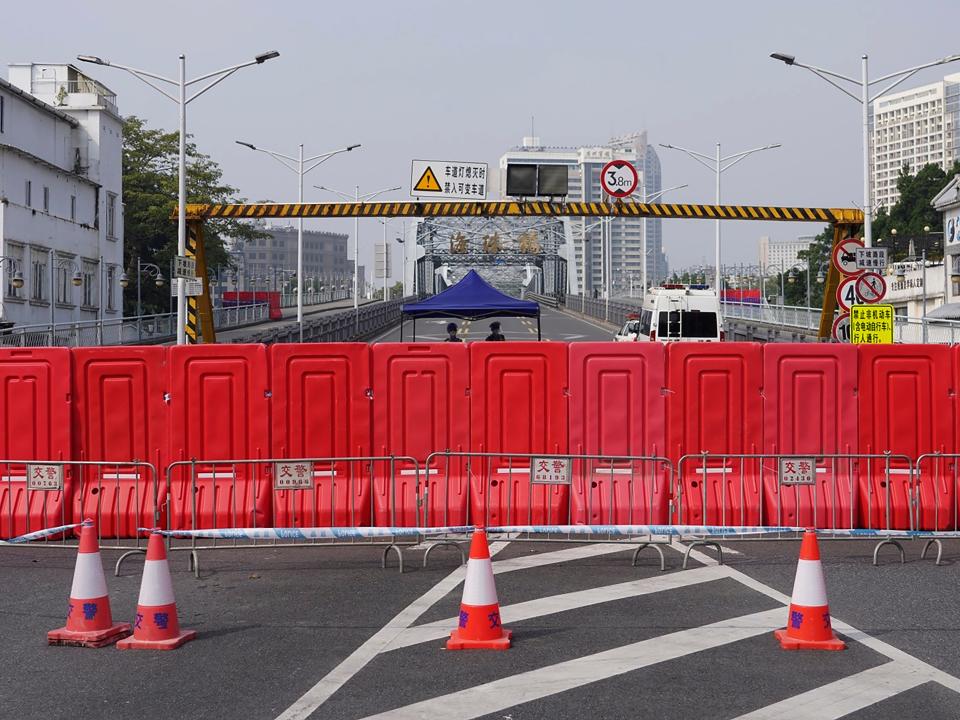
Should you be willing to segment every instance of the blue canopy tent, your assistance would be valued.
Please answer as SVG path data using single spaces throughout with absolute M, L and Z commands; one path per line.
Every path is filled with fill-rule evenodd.
M 521 300 L 503 293 L 490 285 L 475 271 L 471 269 L 459 282 L 443 291 L 420 302 L 403 304 L 402 315 L 414 318 L 413 339 L 416 340 L 416 319 L 441 317 L 474 320 L 496 317 L 537 317 L 537 338 L 541 340 L 540 323 L 540 308 L 537 302 Z M 401 342 L 403 334 L 403 319 L 401 319 Z

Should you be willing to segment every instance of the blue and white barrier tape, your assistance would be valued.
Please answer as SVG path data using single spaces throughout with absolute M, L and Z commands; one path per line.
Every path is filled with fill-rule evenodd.
M 20 544 L 42 539 L 52 536 L 62 534 L 81 526 L 81 523 L 72 524 L 49 528 L 33 532 L 12 538 L 6 541 L 0 540 L 0 544 Z
M 487 528 L 487 533 L 553 534 L 578 535 L 639 536 L 645 535 L 676 536 L 701 535 L 706 536 L 755 535 L 775 533 L 788 533 L 803 532 L 806 528 L 789 527 L 739 526 L 661 525 L 518 525 L 516 526 L 500 526 Z
M 431 528 L 419 527 L 324 527 L 302 528 L 243 528 L 158 531 L 163 535 L 174 538 L 270 540 L 305 540 L 415 537 L 430 535 L 455 534 L 465 534 L 474 531 L 473 526 L 452 526 Z M 141 532 L 154 532 L 154 529 L 140 528 Z

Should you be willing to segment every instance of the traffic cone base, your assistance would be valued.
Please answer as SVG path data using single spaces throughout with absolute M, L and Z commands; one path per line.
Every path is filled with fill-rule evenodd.
M 103 630 L 83 631 L 69 630 L 66 626 L 55 630 L 49 631 L 47 635 L 48 645 L 55 646 L 67 646 L 97 648 L 104 647 L 130 635 L 132 631 L 131 625 L 127 623 L 117 623 Z
M 162 536 L 154 531 L 149 540 L 132 636 L 117 643 L 117 649 L 174 650 L 197 636 L 196 631 L 180 629 L 170 573 Z
M 452 631 L 446 645 L 447 650 L 480 649 L 505 650 L 510 649 L 512 642 L 513 631 L 508 629 L 503 629 L 503 635 L 499 638 L 484 640 L 474 640 L 461 637 L 459 628 Z
M 846 648 L 846 644 L 833 633 L 818 545 L 815 531 L 806 531 L 802 542 L 799 561 L 789 610 L 787 627 L 773 631 L 783 650 L 815 650 L 838 651 Z
M 786 628 L 774 631 L 774 635 L 780 643 L 782 649 L 789 650 L 801 650 L 805 649 L 814 650 L 839 651 L 846 649 L 846 644 L 834 634 L 832 639 L 824 640 L 801 640 L 789 637 Z
M 99 551 L 96 529 L 92 520 L 87 519 L 81 525 L 78 552 L 69 601 L 65 627 L 47 632 L 48 645 L 99 648 L 132 634 L 130 623 L 113 623 L 109 599 Z
M 459 616 L 458 627 L 453 630 L 446 644 L 447 650 L 478 649 L 506 650 L 511 647 L 512 631 L 504 629 L 501 624 L 499 604 L 496 592 L 492 566 L 485 531 L 477 530 L 473 534 L 469 559 L 467 564 L 463 595 Z
M 123 650 L 129 649 L 154 650 L 173 650 L 178 648 L 187 642 L 196 638 L 197 634 L 195 630 L 187 630 L 173 638 L 149 641 L 150 640 L 139 640 L 133 637 L 128 637 L 117 642 L 117 648 Z

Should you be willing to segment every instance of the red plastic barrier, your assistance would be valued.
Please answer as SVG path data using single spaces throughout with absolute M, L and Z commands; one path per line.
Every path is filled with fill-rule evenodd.
M 856 347 L 842 344 L 790 344 L 768 343 L 763 346 L 764 381 L 763 386 L 763 453 L 799 456 L 816 456 L 824 454 L 856 454 L 858 445 L 856 408 L 857 358 Z M 764 470 L 764 524 L 826 528 L 848 528 L 856 526 L 858 492 L 852 460 L 823 460 L 817 465 L 815 486 L 779 487 L 777 462 L 770 460 Z
M 731 458 L 689 462 L 681 466 L 677 465 L 682 454 L 696 454 L 704 451 L 716 454 L 748 454 L 760 452 L 762 407 L 760 390 L 762 374 L 760 345 L 755 343 L 671 343 L 667 349 L 668 375 L 668 432 L 669 456 L 674 462 L 680 476 L 681 493 L 679 522 L 693 524 L 757 525 L 760 517 L 760 487 L 754 464 Z
M 41 348 L 37 349 L 0 349 L 0 460 L 60 461 L 72 459 L 70 424 L 70 350 L 61 348 Z M 11 463 L 0 465 L 0 537 L 7 538 L 48 527 L 53 527 L 72 522 L 74 479 L 70 468 L 64 467 L 64 491 L 26 491 L 26 465 Z
M 666 454 L 665 399 L 662 390 L 665 385 L 665 351 L 661 343 L 570 343 L 569 348 L 569 403 L 570 453 L 581 455 L 653 456 Z M 670 475 L 660 466 L 643 462 L 575 462 L 572 495 L 573 522 L 588 524 L 615 523 L 667 523 L 669 515 Z
M 373 346 L 374 455 L 407 455 L 417 460 L 428 490 L 425 523 L 435 525 L 458 525 L 467 523 L 467 464 L 463 457 L 441 458 L 426 467 L 427 456 L 438 450 L 467 451 L 469 442 L 469 359 L 466 345 L 462 343 L 378 343 Z M 409 463 L 398 463 L 394 470 L 395 484 L 392 488 L 388 476 L 380 472 L 375 482 L 375 519 L 378 526 L 392 525 L 413 526 L 418 525 L 417 506 L 418 497 L 414 466 Z
M 198 528 L 265 526 L 271 521 L 271 479 L 262 464 L 236 465 L 214 464 L 210 461 L 265 458 L 269 456 L 269 415 L 266 348 L 262 345 L 186 345 L 171 347 L 168 355 L 170 406 L 170 461 L 196 460 L 196 519 Z M 174 529 L 190 528 L 192 515 L 190 467 L 180 467 L 171 479 L 171 522 Z
M 875 346 L 861 345 L 859 349 L 859 404 L 860 452 L 866 454 L 902 454 L 913 460 L 923 453 L 954 451 L 954 422 L 953 373 L 951 349 L 945 346 L 923 345 L 895 345 Z M 888 485 L 883 462 L 873 462 L 869 470 L 865 461 L 860 464 L 860 527 L 887 528 L 888 518 L 892 529 L 910 528 L 909 492 L 912 472 L 905 462 L 894 459 Z M 941 476 L 938 480 L 927 476 L 919 487 L 919 529 L 946 529 L 952 520 L 955 492 L 951 478 Z
M 154 494 L 163 499 L 166 486 L 163 474 L 166 466 L 167 444 L 167 408 L 164 398 L 166 387 L 166 349 L 162 347 L 121 347 L 80 348 L 73 350 L 74 429 L 77 459 L 87 461 L 113 461 L 117 466 L 78 467 L 80 482 L 74 501 L 74 518 L 95 518 L 101 537 L 136 537 L 138 527 L 156 526 Z M 122 465 L 131 461 L 149 462 L 158 470 L 156 489 L 152 475 L 142 467 Z M 165 510 L 161 502 L 159 524 L 165 526 Z
M 530 485 L 529 460 L 524 458 L 510 458 L 511 453 L 536 453 L 561 454 L 567 452 L 567 344 L 546 342 L 476 342 L 470 344 L 471 392 L 471 451 L 499 454 L 490 462 L 482 463 L 485 472 L 471 472 L 471 518 L 473 523 L 493 525 L 517 523 L 523 524 L 566 523 L 568 516 L 569 488 L 565 485 Z
M 370 347 L 364 343 L 319 343 L 315 344 L 277 344 L 269 348 L 272 390 L 272 456 L 276 458 L 306 458 L 357 457 L 370 455 L 370 400 L 367 394 L 370 384 Z M 273 499 L 274 522 L 277 527 L 365 526 L 370 524 L 370 479 L 367 464 L 358 462 L 339 462 L 313 467 L 315 489 L 275 491 Z

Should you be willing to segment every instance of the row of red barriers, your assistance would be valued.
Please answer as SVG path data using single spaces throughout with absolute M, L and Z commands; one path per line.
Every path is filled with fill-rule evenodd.
M 937 346 L 848 346 L 832 344 L 649 344 L 510 342 L 458 344 L 344 344 L 4 349 L 0 353 L 0 460 L 147 461 L 158 469 L 161 496 L 166 494 L 166 468 L 171 462 L 302 457 L 409 456 L 422 465 L 431 452 L 531 453 L 668 457 L 676 465 L 683 455 L 892 453 L 909 457 L 960 449 L 953 388 L 960 363 L 960 349 Z M 153 521 L 152 490 L 137 476 L 106 484 L 69 476 L 63 493 L 26 493 L 9 476 L 0 481 L 0 537 L 51 524 L 50 519 L 82 517 L 94 508 L 119 508 L 104 520 L 103 535 L 126 535 Z M 531 486 L 508 475 L 506 482 L 470 485 L 469 469 L 443 477 L 444 493 L 432 493 L 428 516 L 466 522 L 468 499 L 495 523 L 499 508 L 511 507 L 534 521 L 566 522 L 569 502 L 613 512 L 629 501 L 612 476 L 595 478 L 577 492 L 594 496 L 571 499 L 567 486 Z M 255 466 L 239 467 L 226 493 L 215 471 L 196 475 L 210 487 L 171 486 L 170 523 L 175 527 L 189 526 L 193 502 L 200 503 L 200 516 L 220 527 L 307 518 L 303 497 L 274 494 L 269 483 L 253 477 Z M 827 493 L 797 495 L 783 519 L 802 520 L 812 503 L 841 502 L 839 517 L 853 517 L 860 526 L 883 527 L 887 518 L 875 505 L 858 501 L 865 495 L 891 497 L 893 527 L 909 527 L 910 468 L 889 488 L 889 474 L 859 472 L 857 491 L 830 502 Z M 392 487 L 377 478 L 334 486 L 329 504 L 375 509 L 361 519 L 384 525 L 387 492 L 400 503 L 399 524 L 415 525 L 418 494 L 414 468 L 402 466 Z M 719 506 L 756 505 L 762 493 L 758 477 L 746 478 L 747 493 L 731 492 L 738 473 L 729 460 L 711 458 L 709 471 L 684 475 L 682 490 L 689 498 L 706 494 L 708 502 L 677 520 L 694 523 L 717 520 Z M 935 497 L 940 507 L 956 507 L 955 489 L 949 484 L 920 488 L 921 500 Z M 668 521 L 671 487 L 660 485 L 650 522 Z M 936 520 L 921 513 L 919 527 L 932 527 Z M 575 520 L 591 522 L 592 515 L 577 511 Z M 254 509 L 236 518 L 236 507 Z

